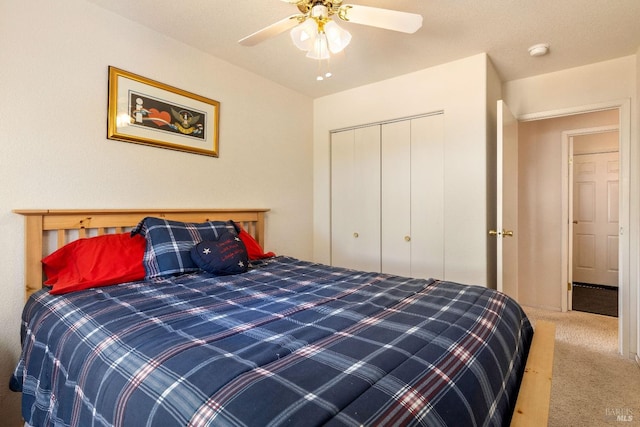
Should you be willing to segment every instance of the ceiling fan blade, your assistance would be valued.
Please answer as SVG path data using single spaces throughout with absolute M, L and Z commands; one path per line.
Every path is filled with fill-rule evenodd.
M 344 5 L 340 7 L 338 15 L 343 20 L 354 23 L 407 33 L 415 33 L 422 25 L 423 19 L 421 15 L 405 12 L 358 5 Z
M 269 38 L 273 37 L 294 27 L 301 23 L 305 15 L 291 15 L 252 34 L 243 38 L 237 42 L 244 46 L 253 46 Z

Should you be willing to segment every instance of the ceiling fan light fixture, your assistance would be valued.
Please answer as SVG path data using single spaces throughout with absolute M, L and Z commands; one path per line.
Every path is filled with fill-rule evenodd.
M 308 52 L 306 56 L 309 58 L 319 60 L 330 59 L 329 50 L 326 34 L 323 32 L 317 34 L 313 42 L 313 46 Z
M 352 37 L 350 33 L 339 26 L 333 21 L 328 21 L 324 26 L 324 31 L 326 35 L 330 51 L 335 54 L 341 52 L 350 42 Z
M 311 8 L 310 15 L 308 15 L 316 20 L 325 20 L 329 17 L 329 12 L 328 8 L 324 4 L 318 3 Z
M 318 33 L 318 29 L 315 20 L 309 19 L 293 28 L 290 33 L 293 42 L 295 46 L 304 51 L 308 51 L 312 49 L 314 44 L 314 40 Z
M 295 46 L 302 50 L 307 52 L 307 57 L 319 60 L 329 59 L 331 53 L 335 54 L 341 52 L 350 42 L 352 37 L 350 33 L 339 26 L 332 20 L 326 17 L 326 7 L 322 6 L 318 11 L 318 16 L 314 15 L 295 27 L 290 32 L 291 38 Z

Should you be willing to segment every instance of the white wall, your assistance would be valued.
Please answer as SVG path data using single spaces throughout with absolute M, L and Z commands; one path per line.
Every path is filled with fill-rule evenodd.
M 627 185 L 629 189 L 629 214 L 628 227 L 625 231 L 629 237 L 629 259 L 625 260 L 626 266 L 622 272 L 623 281 L 628 281 L 628 285 L 621 289 L 621 300 L 628 315 L 621 317 L 620 333 L 623 345 L 623 353 L 633 355 L 638 347 L 638 332 L 639 326 L 638 309 L 639 277 L 638 264 L 640 260 L 640 143 L 638 130 L 640 121 L 637 112 L 633 112 L 639 98 L 637 84 L 638 78 L 637 59 L 635 55 L 529 78 L 507 82 L 503 86 L 504 98 L 518 118 L 528 118 L 543 117 L 566 110 L 583 109 L 598 105 L 628 101 L 632 107 L 628 117 L 622 119 L 629 123 L 629 129 L 620 129 L 621 136 L 627 135 L 630 141 L 629 152 L 625 153 L 624 143 L 621 155 L 629 158 L 629 172 Z
M 0 51 L 3 59 L 0 69 L 0 260 L 2 283 L 0 289 L 0 377 L 6 385 L 19 353 L 19 321 L 23 304 L 23 219 L 10 211 L 23 208 L 248 207 L 272 208 L 267 217 L 267 249 L 305 259 L 312 257 L 312 100 L 259 77 L 80 0 L 32 1 L 2 1 L 0 17 Z M 221 102 L 220 131 L 220 158 L 215 158 L 122 142 L 106 140 L 107 91 L 107 71 L 109 64 Z M 19 395 L 8 391 L 5 384 L 0 390 L 0 425 L 11 425 L 19 420 Z
M 617 59 L 528 78 L 506 82 L 503 86 L 503 92 L 505 100 L 514 114 L 519 117 L 529 114 L 557 110 L 577 106 L 591 105 L 613 100 L 635 98 L 635 55 Z
M 599 153 L 604 152 L 614 152 L 619 150 L 619 132 L 617 131 L 605 132 L 607 133 L 580 135 L 574 137 L 574 155 Z M 618 125 L 618 120 L 616 120 L 614 124 Z
M 465 283 L 487 285 L 487 187 L 487 114 L 486 110 L 488 58 L 484 53 L 461 60 L 320 98 L 314 100 L 314 259 L 319 262 L 330 263 L 330 131 L 337 129 L 443 110 L 445 123 L 445 210 L 445 279 Z

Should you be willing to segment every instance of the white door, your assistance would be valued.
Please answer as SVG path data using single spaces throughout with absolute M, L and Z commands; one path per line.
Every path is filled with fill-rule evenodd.
M 603 153 L 574 155 L 573 162 L 573 281 L 584 283 L 612 286 L 618 286 L 619 201 L 619 157 L 617 152 Z
M 443 114 L 436 114 L 382 125 L 382 197 L 381 272 L 410 277 L 444 279 L 444 182 L 443 159 L 444 141 Z
M 411 156 L 411 129 L 409 120 L 405 120 L 382 125 L 382 156 L 381 160 L 382 170 L 382 182 L 381 189 L 382 201 L 381 222 L 381 272 L 410 277 L 411 273 L 410 261 L 411 257 Z
M 437 114 L 411 120 L 411 253 L 411 277 L 445 279 L 444 238 L 444 114 Z
M 518 294 L 518 234 L 517 230 L 518 220 L 518 124 L 516 119 L 503 101 L 499 100 L 497 106 L 498 113 L 497 134 L 497 153 L 496 196 L 497 200 L 496 227 L 492 234 L 496 237 L 497 249 L 496 253 L 497 263 L 497 289 L 503 292 L 517 300 Z
M 332 265 L 368 271 L 380 271 L 380 125 L 332 133 L 331 138 L 331 261 Z

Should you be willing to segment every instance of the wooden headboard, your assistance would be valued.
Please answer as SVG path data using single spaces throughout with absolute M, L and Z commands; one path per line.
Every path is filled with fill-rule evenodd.
M 55 250 L 76 239 L 105 234 L 125 232 L 136 226 L 141 219 L 148 216 L 186 222 L 200 222 L 218 220 L 235 220 L 264 247 L 264 237 L 265 213 L 270 209 L 100 209 L 98 210 L 16 210 L 12 212 L 25 216 L 25 293 L 27 298 L 34 292 L 42 288 L 43 278 L 41 259 Z

